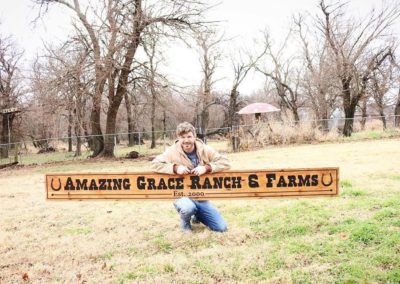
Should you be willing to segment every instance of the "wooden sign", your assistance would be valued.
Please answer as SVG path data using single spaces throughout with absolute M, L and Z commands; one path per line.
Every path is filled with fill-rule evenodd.
M 17 108 L 7 108 L 9 109 L 4 109 L 0 110 L 0 114 L 9 114 L 17 112 L 19 112 L 21 111 Z
M 319 168 L 317 169 L 301 169 L 228 171 L 204 175 L 199 177 L 194 175 L 168 175 L 149 172 L 145 173 L 108 173 L 46 174 L 46 180 L 47 200 L 53 200 L 171 200 L 184 197 L 200 200 L 219 199 L 238 199 L 280 197 L 321 196 L 338 196 L 339 168 Z

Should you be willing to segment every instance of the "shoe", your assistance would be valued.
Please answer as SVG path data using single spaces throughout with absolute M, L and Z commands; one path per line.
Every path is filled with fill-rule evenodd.
M 183 224 L 182 222 L 182 230 L 186 232 L 187 231 L 191 231 L 192 227 L 191 229 L 191 225 L 190 222 L 186 223 L 185 221 Z
M 194 214 L 191 218 L 191 223 L 194 224 L 200 224 L 200 222 Z

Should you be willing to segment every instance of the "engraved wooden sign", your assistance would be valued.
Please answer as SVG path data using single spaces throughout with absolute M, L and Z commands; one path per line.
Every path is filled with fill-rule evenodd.
M 283 197 L 320 196 L 338 196 L 339 168 L 310 168 L 308 169 L 253 170 L 239 171 L 233 170 L 204 175 L 199 177 L 194 175 L 169 175 L 150 172 L 140 173 L 88 173 L 66 174 L 46 174 L 46 191 L 48 200 L 165 200 L 186 197 L 199 200 L 220 199 L 237 199 Z

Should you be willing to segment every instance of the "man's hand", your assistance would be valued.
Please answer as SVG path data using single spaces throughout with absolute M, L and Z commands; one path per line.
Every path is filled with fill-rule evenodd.
M 195 167 L 197 168 L 192 169 L 191 173 L 196 175 L 199 176 L 200 176 L 206 173 L 207 171 L 207 170 L 206 166 L 198 165 L 200 166 Z
M 187 174 L 191 173 L 190 172 L 189 168 L 185 166 L 181 165 L 177 166 L 176 167 L 176 173 L 180 175 Z

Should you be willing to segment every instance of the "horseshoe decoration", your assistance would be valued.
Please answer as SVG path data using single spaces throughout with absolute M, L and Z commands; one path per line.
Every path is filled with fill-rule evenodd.
M 56 188 L 54 187 L 53 182 L 54 179 L 52 177 L 51 183 L 51 187 L 53 191 L 59 191 L 61 188 L 61 182 L 60 178 L 58 178 L 58 182 L 59 186 Z
M 327 187 L 331 185 L 332 185 L 333 181 L 333 178 L 331 173 L 329 174 L 330 178 L 330 181 L 327 183 L 324 182 L 324 180 L 325 174 L 322 174 L 321 181 L 323 185 Z

